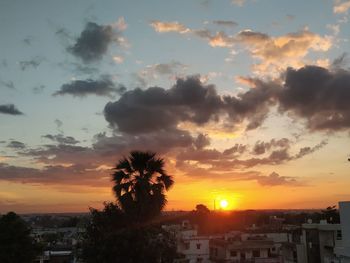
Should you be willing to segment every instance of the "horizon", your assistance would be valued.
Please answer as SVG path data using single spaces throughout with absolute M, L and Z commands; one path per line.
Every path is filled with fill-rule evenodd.
M 228 210 L 315 210 L 337 205 L 340 200 L 349 200 L 350 113 L 349 0 L 302 1 L 258 0 L 190 0 L 171 1 L 153 0 L 147 2 L 78 0 L 74 2 L 33 0 L 29 3 L 24 1 L 1 1 L 0 6 L 0 31 L 4 37 L 0 43 L 0 122 L 0 213 L 51 213 L 88 212 L 89 207 L 101 208 L 104 202 L 114 202 L 116 198 L 113 191 L 112 170 L 119 160 L 134 150 L 151 151 L 164 160 L 165 170 L 176 182 L 165 192 L 168 201 L 164 211 L 195 209 L 196 204 L 204 204 L 210 209 L 224 201 Z

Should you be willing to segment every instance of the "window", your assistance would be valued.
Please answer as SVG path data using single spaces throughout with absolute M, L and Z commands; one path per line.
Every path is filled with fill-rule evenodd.
M 196 246 L 198 250 L 199 249 L 201 248 L 201 244 L 197 244 Z
M 196 261 L 198 263 L 202 263 L 203 262 L 203 258 L 197 258 Z
M 338 240 L 342 240 L 342 234 L 341 230 L 337 230 L 337 234 L 336 239 Z
M 233 250 L 230 251 L 230 256 L 233 257 L 237 257 L 237 251 Z
M 256 257 L 260 257 L 260 250 L 253 250 L 253 257 L 255 258 Z
M 189 243 L 185 243 L 184 246 L 185 246 L 185 250 L 188 250 L 190 247 Z

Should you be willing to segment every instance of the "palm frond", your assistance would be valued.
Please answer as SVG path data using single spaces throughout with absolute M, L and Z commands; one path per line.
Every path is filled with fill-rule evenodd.
M 157 181 L 163 183 L 165 187 L 166 190 L 170 189 L 173 184 L 174 184 L 174 180 L 173 180 L 172 176 L 164 174 L 163 174 L 158 177 L 157 176 Z

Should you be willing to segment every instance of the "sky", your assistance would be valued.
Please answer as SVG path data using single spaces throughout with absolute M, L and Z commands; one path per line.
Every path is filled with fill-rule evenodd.
M 228 200 L 228 209 L 295 209 L 324 208 L 350 198 L 349 158 L 350 106 L 349 20 L 350 0 L 215 0 L 142 1 L 44 0 L 0 0 L 0 163 L 0 213 L 15 211 L 21 213 L 44 212 L 87 212 L 89 207 L 100 208 L 104 201 L 113 201 L 111 175 L 118 160 L 133 150 L 153 151 L 164 159 L 167 172 L 174 177 L 175 184 L 168 194 L 167 210 L 190 210 L 200 203 L 212 208 L 222 200 Z

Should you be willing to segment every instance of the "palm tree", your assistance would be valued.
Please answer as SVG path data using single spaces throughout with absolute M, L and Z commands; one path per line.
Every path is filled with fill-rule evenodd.
M 167 175 L 164 169 L 164 160 L 157 157 L 155 153 L 150 152 L 132 151 L 129 156 L 120 160 L 116 166 L 112 178 L 115 184 L 113 190 L 120 206 L 123 211 L 134 220 L 138 222 L 152 219 L 160 213 L 167 203 L 165 192 L 167 190 L 172 186 L 174 182 L 171 176 Z

